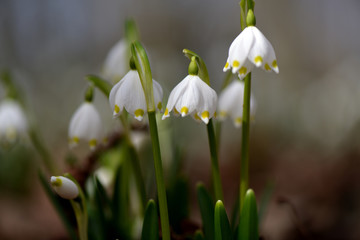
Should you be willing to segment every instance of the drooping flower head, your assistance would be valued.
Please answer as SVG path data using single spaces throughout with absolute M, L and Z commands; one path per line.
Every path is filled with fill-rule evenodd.
M 111 107 L 113 111 L 113 116 L 118 117 L 122 112 L 124 108 L 130 114 L 137 120 L 141 121 L 147 112 L 147 106 L 144 92 L 139 75 L 132 59 L 130 64 L 131 70 L 116 84 L 112 87 L 109 97 L 109 102 Z M 162 102 L 163 92 L 161 87 L 159 83 L 153 79 L 153 87 L 154 101 L 156 105 L 157 110 L 161 111 L 162 107 Z
M 87 141 L 91 150 L 94 150 L 97 144 L 99 144 L 102 140 L 104 135 L 103 131 L 103 127 L 100 115 L 91 100 L 88 100 L 81 104 L 79 108 L 76 110 L 71 119 L 68 132 L 69 140 L 69 146 L 72 147 L 76 146 L 81 139 Z
M 233 121 L 235 126 L 240 127 L 241 125 L 243 113 L 244 82 L 242 81 L 235 80 L 220 93 L 219 100 L 218 108 L 219 114 L 219 119 L 224 120 L 229 116 Z M 250 102 L 250 116 L 254 116 L 256 109 L 255 98 L 254 100 L 253 95 L 251 95 Z
M 128 60 L 130 55 L 129 47 L 127 41 L 124 39 L 122 39 L 113 46 L 109 52 L 106 58 L 103 68 L 103 75 L 105 79 L 109 79 L 111 82 L 116 83 L 128 72 L 129 68 L 128 64 Z
M 170 112 L 173 110 L 176 115 L 180 114 L 183 118 L 188 115 L 192 115 L 194 119 L 201 120 L 206 124 L 208 123 L 210 118 L 214 116 L 216 109 L 217 99 L 217 95 L 215 91 L 200 78 L 197 74 L 198 72 L 198 68 L 195 61 L 195 58 L 193 58 L 189 66 L 189 75 L 184 78 L 171 92 L 170 94 L 165 112 L 162 118 L 163 120 L 170 116 Z
M 244 29 L 235 39 L 230 46 L 229 51 L 228 57 L 227 61 L 223 70 L 224 72 L 232 68 L 233 74 L 238 73 L 240 79 L 244 78 L 253 68 L 255 64 L 256 67 L 262 67 L 264 70 L 269 71 L 273 70 L 274 72 L 279 73 L 277 62 L 274 50 L 271 44 L 268 40 L 260 31 L 257 27 L 250 25 Z M 254 14 L 250 10 L 248 14 Z
M 73 181 L 68 178 L 61 176 L 52 176 L 50 179 L 51 184 L 56 193 L 61 197 L 65 199 L 71 200 L 76 198 L 79 194 L 79 190 L 77 186 Z
M 27 122 L 26 117 L 20 105 L 16 101 L 8 99 L 10 100 L 4 100 L 0 105 L 0 139 L 11 143 L 27 132 L 28 126 Z

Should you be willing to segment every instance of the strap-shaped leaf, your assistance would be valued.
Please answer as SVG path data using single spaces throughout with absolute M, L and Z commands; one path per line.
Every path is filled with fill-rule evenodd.
M 258 240 L 259 238 L 258 225 L 258 220 L 257 205 L 255 195 L 253 190 L 249 189 L 246 193 L 242 210 L 241 212 L 239 228 L 239 240 Z
M 159 225 L 158 221 L 159 221 L 155 202 L 151 199 L 148 203 L 146 208 L 144 220 L 143 224 L 141 240 L 158 240 L 159 238 Z
M 194 235 L 193 239 L 196 240 L 204 240 L 205 239 L 203 234 L 201 230 L 197 230 Z
M 169 218 L 170 224 L 175 232 L 181 232 L 181 221 L 189 217 L 189 201 L 188 182 L 186 178 L 179 176 L 173 184 L 167 190 L 167 196 L 168 206 Z
M 93 181 L 93 183 L 95 187 L 95 199 L 97 218 L 98 227 L 100 232 L 101 232 L 102 238 L 108 238 L 108 221 L 106 215 L 106 211 L 110 210 L 111 204 L 108 196 L 104 188 L 101 183 L 96 176 L 94 176 Z
M 215 206 L 215 213 L 214 224 L 215 236 L 215 240 L 228 240 L 232 239 L 232 234 L 227 214 L 224 206 L 221 200 L 218 200 Z
M 88 75 L 84 78 L 87 80 L 91 83 L 96 87 L 108 98 L 111 90 L 112 88 L 111 84 L 105 80 L 98 76 L 94 75 Z
M 201 214 L 203 224 L 205 239 L 208 240 L 214 240 L 214 205 L 213 201 L 203 184 L 199 183 L 197 186 L 197 188 L 198 202 Z

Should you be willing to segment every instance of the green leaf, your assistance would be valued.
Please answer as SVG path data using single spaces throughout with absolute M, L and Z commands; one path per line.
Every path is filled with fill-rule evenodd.
M 159 225 L 158 221 L 159 221 L 155 202 L 151 199 L 148 203 L 146 208 L 144 220 L 143 224 L 141 240 L 159 240 Z
M 99 230 L 102 236 L 102 239 L 107 239 L 108 237 L 107 233 L 108 231 L 108 223 L 106 215 L 106 211 L 108 211 L 110 207 L 110 201 L 104 188 L 96 176 L 94 176 L 93 179 L 93 183 L 95 187 L 95 202 L 96 210 L 94 210 L 98 213 L 96 214 Z
M 239 240 L 258 240 L 259 238 L 258 225 L 258 220 L 257 205 L 255 195 L 253 190 L 249 189 L 246 193 L 242 210 L 241 212 L 239 228 Z
M 40 169 L 38 173 L 39 179 L 44 190 L 52 204 L 55 208 L 66 229 L 67 230 L 69 235 L 72 240 L 77 240 L 78 238 L 73 226 L 73 225 L 66 215 L 65 212 L 66 212 L 62 205 L 61 204 L 59 198 L 54 194 L 43 173 L 42 173 Z
M 239 214 L 239 204 L 240 206 L 239 198 L 239 194 L 236 194 L 237 197 L 232 208 L 231 217 L 231 222 L 232 230 L 234 231 L 237 226 L 238 226 Z
M 188 181 L 183 177 L 178 177 L 175 182 L 167 191 L 167 196 L 169 216 L 170 225 L 173 226 L 173 231 L 178 232 L 182 229 L 179 229 L 182 220 L 188 218 L 189 214 L 189 202 Z
M 115 176 L 114 190 L 112 204 L 112 212 L 113 220 L 112 225 L 113 223 L 115 230 L 116 228 L 116 233 L 113 233 L 117 236 L 120 235 L 124 238 L 126 236 L 130 236 L 131 226 L 131 222 L 132 218 L 130 217 L 129 200 L 129 193 L 128 184 L 129 186 L 128 178 L 129 170 L 126 165 L 126 160 L 119 165 L 116 171 Z
M 100 77 L 95 75 L 88 75 L 84 78 L 91 83 L 96 87 L 108 98 L 111 90 L 112 89 L 112 85 L 108 82 Z
M 201 230 L 197 230 L 194 235 L 193 240 L 204 240 L 204 236 Z
M 200 78 L 210 86 L 210 81 L 208 71 L 206 65 L 202 59 L 199 55 L 192 51 L 187 49 L 183 49 L 183 51 L 184 55 L 190 59 L 194 56 L 196 57 L 196 61 L 199 68 L 199 72 L 198 74 Z
M 215 228 L 214 226 L 215 232 L 215 239 L 218 240 L 228 240 L 232 239 L 232 234 L 229 222 L 225 208 L 221 200 L 218 200 L 215 206 Z
M 214 240 L 214 205 L 213 201 L 203 184 L 199 183 L 197 186 L 197 188 L 198 202 L 201 214 L 203 224 L 205 239 L 208 240 Z
M 154 98 L 153 93 L 153 87 L 151 70 L 149 61 L 145 50 L 141 43 L 138 41 L 136 41 L 132 43 L 131 47 L 131 51 L 134 58 L 135 63 L 141 82 L 144 92 L 146 100 L 147 106 L 147 111 L 150 112 L 154 112 L 155 110 Z

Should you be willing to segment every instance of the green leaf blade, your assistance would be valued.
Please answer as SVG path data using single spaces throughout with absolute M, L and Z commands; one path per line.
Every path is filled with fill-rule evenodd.
M 246 193 L 242 210 L 241 212 L 239 228 L 239 240 L 258 240 L 259 238 L 258 223 L 258 218 L 257 205 L 254 191 L 250 188 Z
M 197 185 L 197 188 L 198 202 L 201 214 L 203 224 L 205 239 L 208 240 L 214 240 L 214 204 L 212 199 L 203 184 L 201 184 L 201 183 Z
M 215 235 L 215 239 L 218 240 L 228 240 L 232 239 L 232 234 L 229 221 L 228 218 L 225 208 L 221 200 L 218 200 L 215 206 L 215 217 L 214 221 L 215 227 L 214 225 Z
M 157 209 L 156 205 L 154 200 L 150 199 L 148 203 L 146 208 L 144 220 L 143 224 L 141 240 L 158 240 L 159 238 L 159 227 Z

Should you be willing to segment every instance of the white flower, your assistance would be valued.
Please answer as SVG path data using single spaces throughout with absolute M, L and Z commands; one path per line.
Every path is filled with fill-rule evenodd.
M 65 199 L 69 199 L 70 200 L 76 198 L 79 194 L 79 190 L 77 186 L 73 181 L 68 178 L 61 176 L 52 176 L 50 180 L 52 186 L 56 193 L 61 197 Z
M 224 120 L 228 115 L 232 118 L 235 126 L 240 128 L 243 114 L 243 106 L 244 82 L 235 80 L 228 86 L 223 90 L 219 97 L 219 103 L 218 107 L 219 113 L 219 119 Z M 256 108 L 255 100 L 251 94 L 250 103 L 250 116 L 254 116 Z
M 13 142 L 20 136 L 26 133 L 28 128 L 27 121 L 24 113 L 20 105 L 16 102 L 12 100 L 4 100 L 0 106 L 0 139 L 4 139 L 9 142 Z
M 127 112 L 134 116 L 137 120 L 142 121 L 143 117 L 147 112 L 147 106 L 144 92 L 137 70 L 130 70 L 118 83 L 114 85 L 110 93 L 109 97 L 109 101 L 110 105 L 113 110 L 113 116 L 116 117 L 120 115 L 125 107 Z M 162 101 L 163 93 L 162 89 L 160 85 L 157 81 L 153 80 L 153 87 L 154 101 L 158 110 L 161 111 L 162 107 Z
M 214 116 L 216 110 L 217 100 L 217 95 L 215 91 L 204 82 L 196 75 L 188 75 L 172 90 L 170 94 L 165 112 L 162 118 L 163 120 L 170 116 L 170 112 L 174 109 L 175 114 L 181 114 L 182 117 L 186 116 L 190 114 L 197 120 L 201 119 L 204 123 L 208 123 L 210 118 Z
M 122 39 L 113 46 L 109 52 L 106 58 L 103 69 L 103 75 L 105 79 L 108 79 L 115 83 L 119 81 L 127 72 L 129 69 L 129 60 L 130 54 L 128 45 L 125 39 Z
M 223 70 L 224 72 L 228 70 L 232 67 L 232 72 L 234 73 L 238 72 L 240 79 L 244 78 L 252 69 L 254 65 L 257 67 L 261 67 L 267 71 L 273 70 L 274 72 L 279 73 L 279 71 L 274 50 L 271 44 L 261 32 L 254 26 L 248 26 L 238 35 L 232 43 L 229 49 L 229 53 L 227 61 L 225 66 Z
M 69 143 L 70 147 L 76 146 L 79 142 L 79 140 L 84 140 L 88 141 L 90 149 L 94 150 L 97 144 L 102 141 L 103 133 L 103 128 L 101 119 L 99 114 L 94 105 L 90 102 L 86 101 L 79 107 L 73 115 L 71 119 L 68 133 L 69 139 Z

